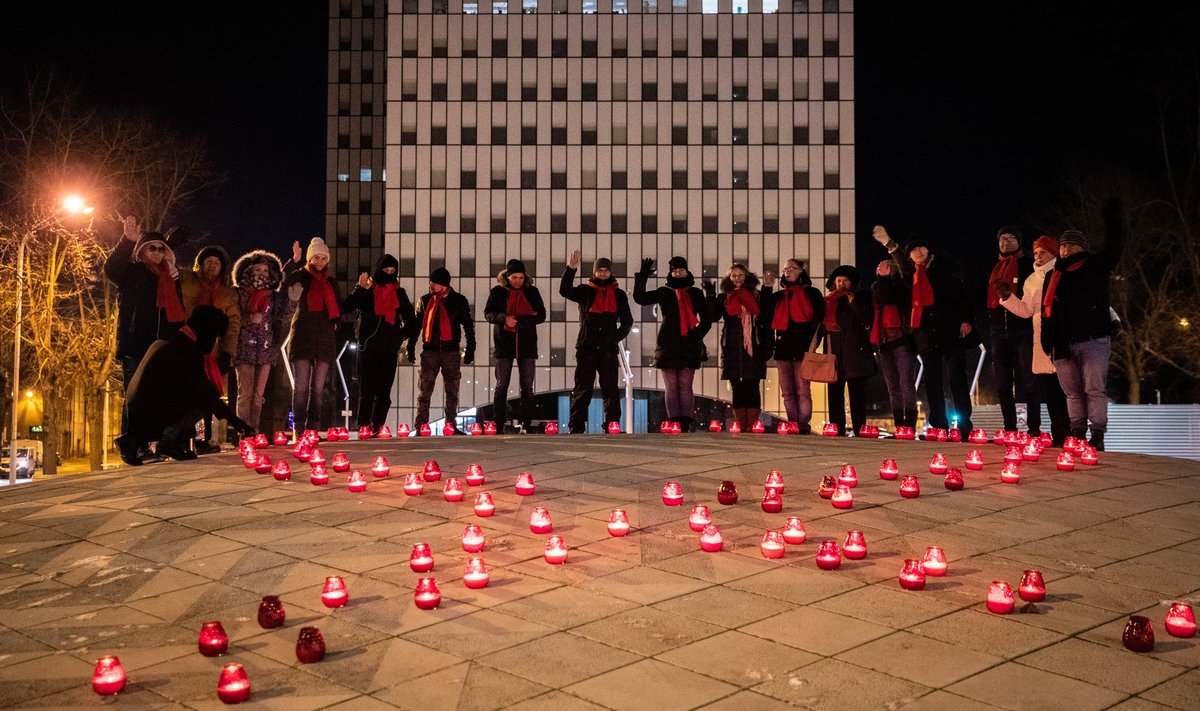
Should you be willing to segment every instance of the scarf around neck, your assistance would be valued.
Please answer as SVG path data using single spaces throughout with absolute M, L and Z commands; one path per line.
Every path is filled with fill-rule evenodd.
M 172 273 L 173 269 L 165 258 L 157 265 L 146 263 L 157 278 L 156 289 L 156 307 L 166 312 L 166 320 L 171 323 L 180 323 L 186 320 L 186 314 L 176 288 L 176 280 Z
M 680 336 L 687 336 L 694 327 L 698 326 L 699 321 L 694 309 L 690 293 L 690 287 L 672 288 L 676 296 L 679 320 Z
M 805 323 L 811 321 L 813 317 L 812 303 L 807 295 L 805 286 L 801 284 L 790 284 L 785 286 L 781 296 L 781 303 L 776 306 L 771 328 L 778 331 L 786 331 L 791 323 Z
M 598 282 L 594 279 L 591 279 L 585 283 L 595 291 L 595 296 L 589 309 L 589 313 L 616 313 L 617 309 L 615 294 L 618 286 L 616 279 L 609 278 L 605 283 Z
M 396 283 L 381 284 L 375 283 L 372 287 L 374 302 L 374 312 L 376 316 L 384 318 L 390 325 L 395 325 L 397 312 L 399 308 L 398 287 Z
M 912 296 L 912 308 L 910 320 L 910 326 L 915 329 L 920 327 L 924 308 L 934 304 L 934 291 L 927 274 L 928 262 L 914 265 Z
M 1001 300 L 995 286 L 996 282 L 1002 281 L 1011 285 L 1016 283 L 1019 275 L 1019 267 L 1018 260 L 1023 257 L 1023 251 L 1018 249 L 1015 253 L 1007 255 L 1001 255 L 997 263 L 992 270 L 988 285 L 987 298 L 988 308 L 997 308 Z
M 453 293 L 452 289 L 448 288 L 445 292 L 438 294 L 432 294 L 430 300 L 427 304 L 424 316 L 422 332 L 424 342 L 428 343 L 442 341 L 449 341 L 453 339 L 452 325 L 444 302 L 447 297 Z M 436 326 L 438 333 L 433 332 Z
M 826 309 L 823 322 L 827 331 L 839 331 L 840 328 L 837 321 L 837 312 L 840 300 L 847 299 L 851 294 L 850 290 L 844 289 L 836 289 L 825 296 Z
M 535 311 L 529 303 L 525 293 L 524 288 L 518 289 L 510 287 L 505 287 L 508 292 L 508 297 L 506 303 L 506 315 L 515 317 L 530 316 L 535 315 Z M 510 327 L 506 325 L 504 329 L 510 332 L 515 332 L 517 329 L 516 325 Z
M 214 386 L 217 391 L 218 396 L 224 397 L 225 393 L 224 377 L 221 375 L 216 355 L 212 352 L 202 355 L 205 375 L 209 382 Z M 179 332 L 194 342 L 198 342 L 198 337 L 194 330 L 189 326 L 184 325 Z
M 316 312 L 326 311 L 330 319 L 336 319 L 340 317 L 340 312 L 332 285 L 328 277 L 328 268 L 319 271 L 306 265 L 305 269 L 313 277 L 308 289 L 306 302 L 308 310 Z

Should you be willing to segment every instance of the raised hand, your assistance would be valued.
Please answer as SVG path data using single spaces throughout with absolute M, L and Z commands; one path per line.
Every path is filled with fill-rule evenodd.
M 882 245 L 886 245 L 891 239 L 886 229 L 882 225 L 877 225 L 873 227 L 872 236 L 876 241 Z
M 359 274 L 357 286 L 366 289 L 370 288 L 372 282 L 369 276 L 368 272 L 364 271 Z
M 140 235 L 141 232 L 137 217 L 133 215 L 127 215 L 122 220 L 123 238 L 132 241 L 136 241 Z
M 291 285 L 288 289 L 288 299 L 293 302 L 298 302 L 303 294 L 304 289 L 304 285 L 298 282 Z
M 762 285 L 769 287 L 773 287 L 776 281 L 776 277 L 774 273 L 769 270 L 764 270 L 762 277 Z
M 303 262 L 303 257 L 304 257 L 300 242 L 298 240 L 293 242 L 292 247 L 292 261 L 298 264 Z
M 580 250 L 574 250 L 570 255 L 567 262 L 567 267 L 573 270 L 577 270 L 581 262 L 581 254 Z
M 654 260 L 651 258 L 645 258 L 641 260 L 640 274 L 641 273 L 649 275 L 654 273 Z

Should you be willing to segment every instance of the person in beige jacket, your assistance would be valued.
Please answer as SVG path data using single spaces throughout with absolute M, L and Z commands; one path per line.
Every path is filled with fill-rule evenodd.
M 212 306 L 224 313 L 228 321 L 228 330 L 214 348 L 213 356 L 220 372 L 223 390 L 219 395 L 224 397 L 228 390 L 227 376 L 232 369 L 233 357 L 236 353 L 241 321 L 238 297 L 231 280 L 230 259 L 227 252 L 219 246 L 209 245 L 200 250 L 190 271 L 180 270 L 179 280 L 183 306 L 187 315 L 191 315 L 196 307 L 202 305 Z M 204 438 L 197 437 L 195 450 L 199 455 L 220 452 L 220 443 L 213 441 L 212 415 L 208 415 L 204 422 Z
M 1043 235 L 1034 242 L 1034 270 L 1026 279 L 1023 286 L 1023 298 L 1017 296 L 1009 289 L 1001 288 L 1001 306 L 1019 318 L 1033 318 L 1033 349 L 1032 370 L 1035 376 L 1036 386 L 1040 388 L 1050 417 L 1052 442 L 1052 447 L 1060 447 L 1069 432 L 1069 417 L 1064 394 L 1059 384 L 1050 355 L 1041 347 L 1041 312 L 1043 288 L 1046 277 L 1055 267 L 1058 244 L 1054 237 Z

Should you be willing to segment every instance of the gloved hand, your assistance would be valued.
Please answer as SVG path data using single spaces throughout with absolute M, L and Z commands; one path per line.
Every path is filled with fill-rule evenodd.
M 644 258 L 641 262 L 639 273 L 642 274 L 650 275 L 654 273 L 654 260 L 651 258 Z
M 470 347 L 466 349 L 463 360 L 463 364 L 470 365 L 474 362 L 475 351 L 474 347 Z
M 993 287 L 996 291 L 1000 299 L 1004 300 L 1013 294 L 1011 286 L 1007 281 L 999 279 L 993 282 Z
M 240 436 L 245 437 L 256 435 L 256 430 L 239 417 L 235 416 L 228 420 L 228 425 L 237 431 Z
M 701 285 L 703 290 L 706 295 L 711 296 L 716 296 L 716 288 L 715 284 L 712 280 L 708 279 L 704 279 Z
M 232 369 L 232 357 L 227 351 L 219 351 L 217 358 L 218 369 L 222 375 L 228 374 Z
M 298 282 L 291 285 L 288 289 L 288 297 L 291 302 L 299 302 L 304 290 L 304 285 Z
M 882 245 L 886 245 L 891 239 L 886 229 L 882 225 L 877 225 L 873 228 L 872 235 L 875 241 L 876 241 Z

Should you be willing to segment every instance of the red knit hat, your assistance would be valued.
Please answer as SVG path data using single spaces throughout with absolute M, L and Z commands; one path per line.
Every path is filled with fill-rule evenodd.
M 1042 235 L 1035 240 L 1034 245 L 1034 249 L 1041 249 L 1046 251 L 1052 255 L 1057 256 L 1058 252 L 1058 240 L 1052 236 L 1046 235 Z

